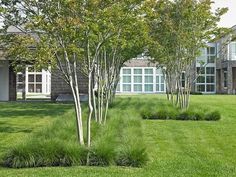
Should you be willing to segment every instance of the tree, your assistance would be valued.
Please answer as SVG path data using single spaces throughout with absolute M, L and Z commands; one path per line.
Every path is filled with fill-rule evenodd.
M 58 69 L 62 74 L 64 79 L 71 89 L 74 100 L 78 140 L 81 145 L 84 145 L 83 124 L 81 105 L 79 96 L 80 92 L 78 81 L 78 67 L 83 68 L 83 72 L 88 76 L 88 99 L 89 114 L 87 120 L 87 145 L 90 146 L 91 137 L 90 133 L 93 111 L 97 106 L 93 104 L 96 100 L 94 92 L 94 88 L 93 77 L 100 76 L 96 79 L 98 86 L 105 90 L 106 100 L 108 100 L 111 88 L 115 88 L 112 83 L 117 79 L 117 74 L 124 61 L 134 55 L 127 55 L 127 51 L 129 51 L 139 44 L 133 45 L 127 41 L 134 34 L 138 23 L 134 20 L 139 20 L 138 11 L 142 1 L 138 0 L 106 1 L 99 0 L 85 1 L 67 0 L 43 1 L 33 0 L 9 1 L 1 0 L 0 14 L 4 21 L 4 35 L 1 36 L 3 48 L 7 57 L 14 59 L 13 64 L 17 67 L 25 63 L 29 63 L 40 68 L 48 68 L 49 65 L 54 69 Z M 103 100 L 103 92 L 98 91 L 97 102 L 102 106 L 104 105 Z M 7 29 L 12 26 L 18 29 L 21 33 L 7 33 Z M 108 101 L 105 102 L 106 108 L 105 115 L 107 115 Z M 99 116 L 103 112 L 101 108 Z
M 228 10 L 225 8 L 217 9 L 216 12 L 212 12 L 211 7 L 212 1 L 208 0 L 201 1 L 197 0 L 161 0 L 157 1 L 152 1 L 152 9 L 149 14 L 150 37 L 152 38 L 149 50 L 155 62 L 158 62 L 165 67 L 164 72 L 166 77 L 167 93 L 172 95 L 168 97 L 173 103 L 183 109 L 187 109 L 189 105 L 191 87 L 192 83 L 191 80 L 193 76 L 193 66 L 197 56 L 199 56 L 201 48 L 205 47 L 207 42 L 212 40 L 219 34 L 220 28 L 218 28 L 217 23 L 220 19 L 220 17 Z

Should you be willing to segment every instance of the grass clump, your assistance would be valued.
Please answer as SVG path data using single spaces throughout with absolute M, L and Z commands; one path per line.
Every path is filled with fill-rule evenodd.
M 205 116 L 205 120 L 210 121 L 217 121 L 221 119 L 221 113 L 220 115 L 219 111 L 212 111 L 214 112 L 207 113 Z
M 123 142 L 121 147 L 119 148 L 118 148 L 115 161 L 118 166 L 124 166 L 141 167 L 145 165 L 148 160 L 148 156 L 146 151 L 146 147 L 143 141 L 143 137 L 141 124 L 140 120 L 136 119 L 135 119 L 130 115 L 129 119 L 123 119 L 123 128 L 120 129 L 122 132 L 120 139 L 121 142 Z
M 143 119 L 147 119 L 162 120 L 180 120 L 187 121 L 185 120 L 200 121 L 204 121 L 202 120 L 211 121 L 217 121 L 221 119 L 221 114 L 217 111 L 203 113 L 200 109 L 200 111 L 192 111 L 188 110 L 184 111 L 178 110 L 177 109 L 175 110 L 169 109 L 171 110 L 165 109 L 157 111 L 150 112 L 152 111 L 148 111 L 148 115 L 145 111 L 141 112 L 141 115 Z
M 61 166 L 83 165 L 96 166 L 103 166 L 116 165 L 140 167 L 146 163 L 146 148 L 143 142 L 142 135 L 142 131 L 140 119 L 134 118 L 130 118 L 131 115 L 116 110 L 111 109 L 112 114 L 109 115 L 106 125 L 99 125 L 93 121 L 92 126 L 92 142 L 91 147 L 87 148 L 78 144 L 76 134 L 76 127 L 72 118 L 74 113 L 70 111 L 66 114 L 56 119 L 53 123 L 42 129 L 36 132 L 33 132 L 24 142 L 17 145 L 12 148 L 2 157 L 2 166 L 13 168 Z
M 70 142 L 66 143 L 56 138 L 52 139 L 43 140 L 38 143 L 37 138 L 33 137 L 34 138 L 29 139 L 26 143 L 20 144 L 9 150 L 3 159 L 3 166 L 13 168 L 36 167 L 59 166 L 71 166 L 77 164 L 83 165 L 86 158 L 87 153 L 85 148 L 83 148 L 76 143 Z

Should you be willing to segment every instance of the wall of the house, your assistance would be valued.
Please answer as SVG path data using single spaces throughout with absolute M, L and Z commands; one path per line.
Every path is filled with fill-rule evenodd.
M 12 66 L 9 66 L 9 101 L 15 101 L 17 99 L 16 84 L 16 73 L 14 71 Z
M 8 101 L 9 99 L 9 62 L 7 61 L 0 61 L 0 101 Z
M 60 71 L 56 70 L 53 70 L 51 76 L 51 98 L 52 100 L 56 100 L 57 97 L 61 94 L 71 94 L 71 90 L 69 85 L 63 80 L 63 76 Z M 80 94 L 87 94 L 88 92 L 88 80 L 86 76 L 83 73 L 79 72 L 78 73 L 78 81 Z

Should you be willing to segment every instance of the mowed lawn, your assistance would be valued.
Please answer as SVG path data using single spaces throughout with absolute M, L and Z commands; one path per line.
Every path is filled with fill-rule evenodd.
M 236 96 L 220 95 L 193 95 L 191 98 L 191 104 L 190 109 L 202 109 L 217 110 L 221 113 L 222 119 L 216 122 L 196 121 L 152 120 L 142 120 L 142 129 L 149 157 L 149 162 L 144 168 L 100 167 L 56 167 L 42 168 L 20 169 L 9 169 L 0 167 L 0 176 L 64 176 L 119 176 L 130 177 L 143 176 L 147 177 L 156 176 L 171 176 L 169 177 L 182 176 L 190 177 L 193 176 L 221 176 L 230 177 L 236 176 Z M 56 117 L 61 116 L 73 108 L 71 104 L 56 104 L 55 103 L 0 103 L 0 157 L 11 147 L 27 138 L 33 132 L 37 131 L 51 123 Z M 165 95 L 141 95 L 127 96 L 118 96 L 116 100 L 115 107 L 125 111 L 139 112 L 143 109 L 147 109 L 151 107 L 162 108 L 170 105 L 166 100 Z M 137 119 L 142 118 L 137 113 Z

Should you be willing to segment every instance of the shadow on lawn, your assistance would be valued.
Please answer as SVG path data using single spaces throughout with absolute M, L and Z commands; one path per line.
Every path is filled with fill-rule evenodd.
M 32 129 L 29 129 L 17 127 L 13 127 L 8 125 L 3 125 L 3 127 L 1 122 L 0 124 L 0 133 L 31 133 L 32 131 Z
M 34 118 L 49 116 L 53 116 L 51 117 L 57 116 L 63 114 L 67 111 L 72 108 L 72 105 L 70 104 L 65 104 L 45 103 L 42 102 L 38 103 L 20 103 L 14 102 L 16 103 L 1 103 L 0 106 L 0 119 L 3 118 L 10 118 L 27 117 Z
M 117 98 L 113 105 L 110 106 L 115 108 L 118 107 L 122 110 L 129 109 L 134 109 L 138 111 L 141 111 L 143 109 L 148 109 L 153 108 L 153 105 L 157 105 L 158 102 L 158 107 L 161 107 L 170 106 L 170 103 L 166 101 L 160 100 L 159 99 L 153 100 L 153 98 L 145 98 L 145 100 L 141 97 L 128 97 L 124 98 Z

